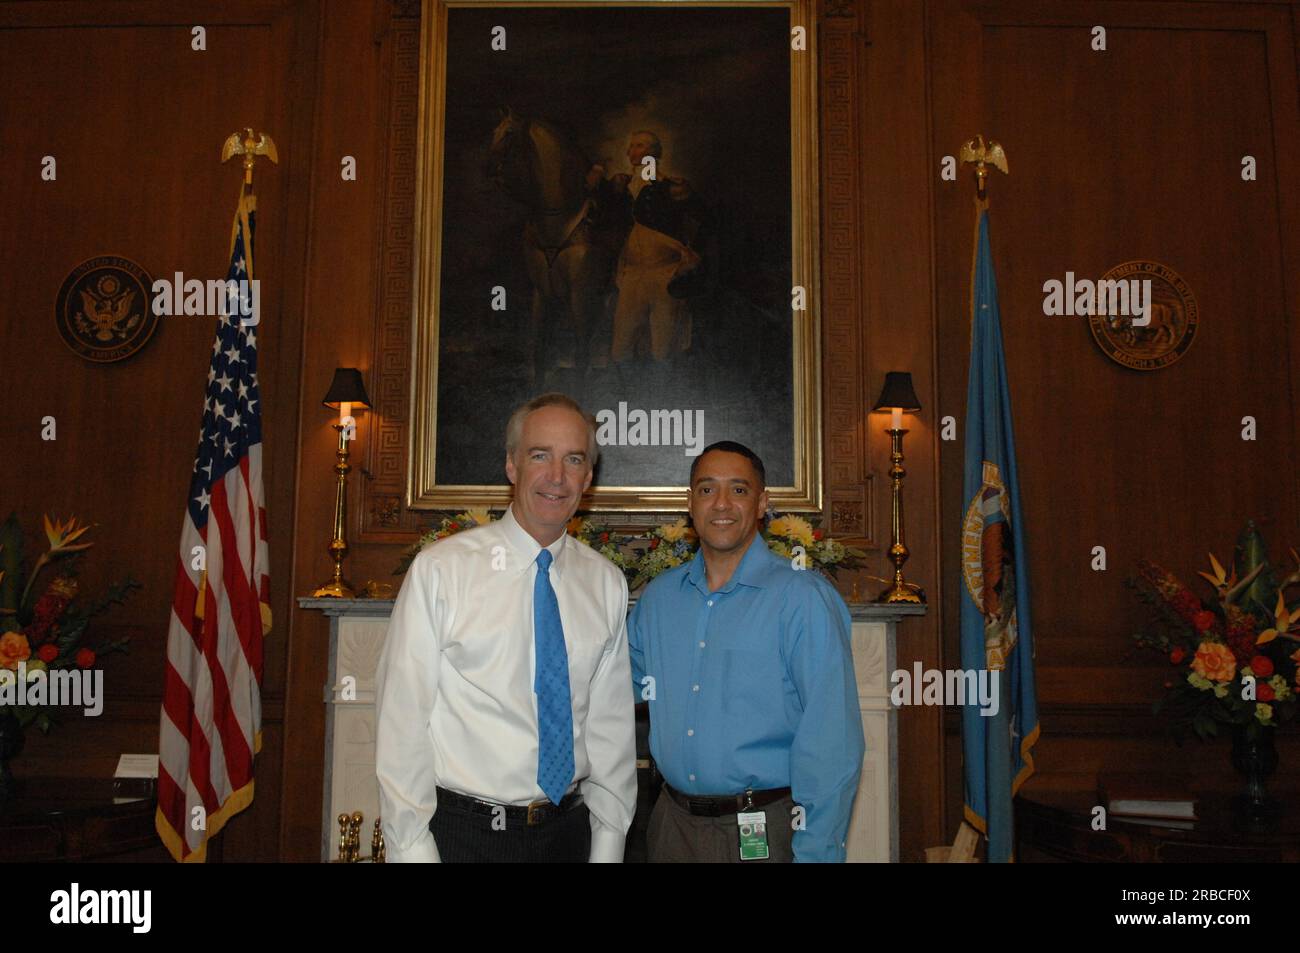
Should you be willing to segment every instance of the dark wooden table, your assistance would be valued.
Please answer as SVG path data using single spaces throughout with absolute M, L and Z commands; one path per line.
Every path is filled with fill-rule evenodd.
M 1025 862 L 1129 862 L 1154 863 L 1205 862 L 1221 863 L 1300 862 L 1300 791 L 1269 791 L 1281 803 L 1280 813 L 1268 820 L 1253 820 L 1244 816 L 1232 803 L 1233 795 L 1225 791 L 1197 792 L 1197 820 L 1183 828 L 1152 820 L 1107 816 L 1105 830 L 1093 830 L 1093 809 L 1099 802 L 1096 794 L 1083 790 L 1049 790 L 1028 792 L 1028 784 L 1016 800 L 1016 859 Z
M 172 862 L 154 828 L 155 801 L 152 796 L 115 804 L 112 779 L 54 778 L 34 778 L 17 779 L 13 793 L 0 806 L 0 863 L 88 861 L 128 862 Z M 210 857 L 215 844 L 209 846 Z

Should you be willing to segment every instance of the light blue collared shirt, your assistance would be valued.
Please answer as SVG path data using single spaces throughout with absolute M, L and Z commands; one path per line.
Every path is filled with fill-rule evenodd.
M 845 603 L 833 586 L 815 571 L 796 569 L 756 535 L 727 585 L 709 593 L 703 555 L 654 579 L 639 599 L 629 621 L 629 643 L 635 701 L 649 700 L 651 752 L 667 782 L 679 791 L 700 795 L 730 795 L 752 790 L 791 787 L 794 801 L 804 808 L 804 827 L 793 834 L 795 861 L 844 861 L 847 829 L 865 749 L 850 643 L 851 620 Z M 792 819 L 769 817 L 768 824 L 787 823 Z

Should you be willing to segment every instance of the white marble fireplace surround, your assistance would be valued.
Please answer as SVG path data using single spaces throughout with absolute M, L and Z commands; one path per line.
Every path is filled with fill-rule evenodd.
M 370 828 L 378 812 L 379 797 L 375 768 L 375 675 L 394 601 L 390 599 L 343 599 L 300 597 L 299 607 L 323 611 L 330 619 L 328 684 L 324 688 L 326 723 L 321 857 L 324 862 L 338 858 L 338 814 L 360 811 L 364 814 L 363 840 L 368 845 Z M 848 860 L 856 862 L 898 862 L 899 855 L 897 713 L 889 701 L 889 677 L 896 667 L 897 624 L 905 617 L 924 615 L 925 606 L 851 604 L 852 646 L 866 749 L 847 842 Z M 340 672 L 356 677 L 352 691 L 346 691 Z

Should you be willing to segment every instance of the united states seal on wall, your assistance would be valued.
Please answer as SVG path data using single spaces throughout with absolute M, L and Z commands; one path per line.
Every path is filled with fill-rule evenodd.
M 111 254 L 87 259 L 73 269 L 61 286 L 56 303 L 56 323 L 64 342 L 76 353 L 88 361 L 106 363 L 122 360 L 141 350 L 156 330 L 158 319 L 151 306 L 153 281 L 141 266 L 132 260 Z

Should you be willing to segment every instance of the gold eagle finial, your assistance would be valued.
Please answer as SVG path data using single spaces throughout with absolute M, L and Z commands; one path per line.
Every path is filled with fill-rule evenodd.
M 222 148 L 221 162 L 227 162 L 233 155 L 244 155 L 245 184 L 252 184 L 252 172 L 256 156 L 265 155 L 274 163 L 278 163 L 278 157 L 274 141 L 264 132 L 260 133 L 260 138 L 256 138 L 251 127 L 245 127 L 242 140 L 239 132 L 232 133 L 225 141 Z
M 985 197 L 986 180 L 988 174 L 987 165 L 992 165 L 1004 174 L 1009 174 L 1006 155 L 1000 143 L 991 139 L 986 144 L 983 135 L 977 135 L 974 139 L 964 142 L 960 150 L 959 157 L 961 164 L 974 163 L 976 167 L 977 195 L 982 201 Z

